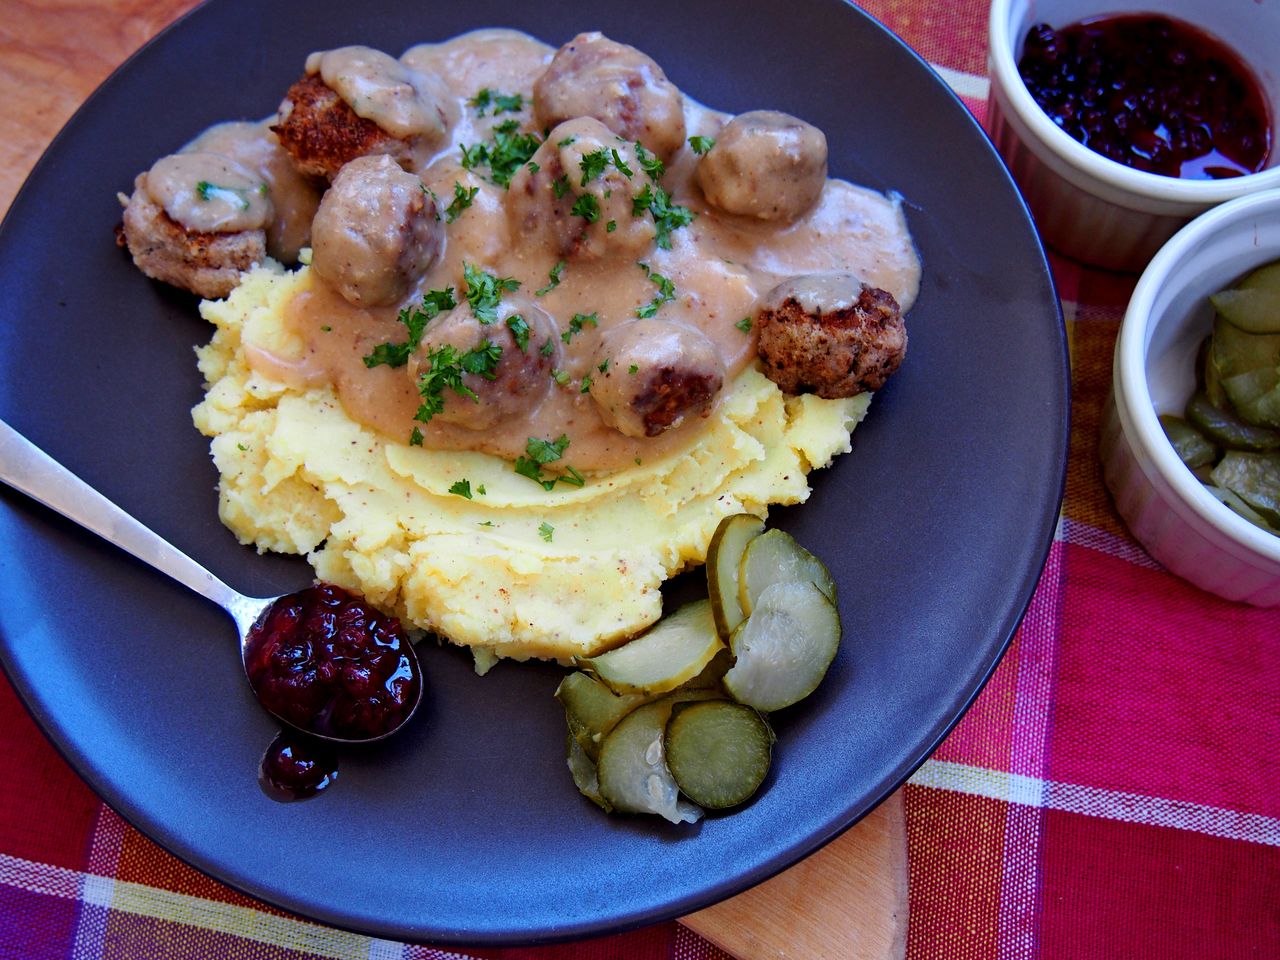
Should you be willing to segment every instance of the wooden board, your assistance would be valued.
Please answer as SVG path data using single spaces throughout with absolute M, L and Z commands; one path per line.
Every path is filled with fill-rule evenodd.
M 686 925 L 741 960 L 773 960 L 784 957 L 806 960 L 886 960 L 905 956 L 907 912 L 906 836 L 900 795 L 895 795 L 866 819 L 813 856 L 754 889 L 682 920 Z M 195 0 L 103 0 L 91 5 L 78 0 L 6 0 L 0 23 L 0 214 L 7 209 L 39 155 L 78 106 L 126 57 L 172 20 L 195 5 Z

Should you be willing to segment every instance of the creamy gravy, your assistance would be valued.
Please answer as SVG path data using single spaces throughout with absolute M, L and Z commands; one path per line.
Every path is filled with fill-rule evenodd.
M 206 152 L 192 152 L 164 157 L 155 163 L 145 175 L 145 188 L 152 200 L 163 208 L 167 216 L 190 231 L 208 233 L 231 233 L 264 228 L 273 216 L 273 209 L 266 182 L 254 172 L 227 156 Z
M 456 106 L 443 80 L 433 74 L 420 74 L 389 55 L 364 46 L 350 46 L 309 54 L 305 69 L 308 74 L 319 74 L 325 84 L 339 94 L 358 116 L 373 122 L 390 134 L 402 139 L 423 138 L 434 146 L 444 137 L 456 114 Z
M 257 347 L 248 350 L 250 364 L 265 375 L 296 385 L 333 384 L 349 416 L 404 442 L 417 425 L 428 448 L 478 450 L 511 460 L 523 454 L 529 437 L 571 439 L 563 461 L 582 471 L 614 470 L 688 446 L 703 420 L 696 418 L 653 439 L 627 437 L 605 424 L 582 384 L 604 359 L 597 352 L 604 331 L 635 318 L 636 310 L 652 301 L 659 290 L 633 258 L 569 259 L 559 284 L 535 301 L 567 331 L 573 314 L 595 314 L 599 326 L 586 326 L 560 347 L 559 369 L 567 379 L 526 415 L 478 432 L 435 420 L 423 426 L 411 418 L 421 402 L 408 368 L 366 367 L 362 360 L 378 343 L 404 341 L 406 329 L 396 319 L 397 307 L 357 309 L 312 275 L 310 287 L 288 306 L 286 324 L 304 345 L 297 356 L 272 355 Z M 698 219 L 671 234 L 672 250 L 653 248 L 642 258 L 652 271 L 675 283 L 675 299 L 660 306 L 655 316 L 701 328 L 719 350 L 728 374 L 721 396 L 732 389 L 732 379 L 755 357 L 754 336 L 736 326 L 753 313 L 760 297 L 789 276 L 824 271 L 851 273 L 892 293 L 905 312 L 916 298 L 920 267 L 897 201 L 838 180 L 828 180 L 815 209 L 786 227 L 723 214 L 709 207 L 692 177 L 698 159 L 687 148 L 676 155 L 661 183 L 675 201 L 696 211 Z M 461 167 L 459 147 L 490 139 L 494 124 L 514 118 L 531 129 L 531 90 L 554 50 L 514 30 L 487 30 L 408 50 L 404 58 L 413 70 L 443 76 L 459 116 L 444 147 L 417 170 L 425 185 L 447 204 L 456 185 L 479 189 L 472 203 L 446 230 L 445 250 L 404 304 L 416 306 L 425 290 L 453 287 L 458 303 L 464 303 L 463 263 L 521 282 L 520 293 L 530 297 L 546 284 L 561 255 L 554 247 L 511 232 L 504 204 L 506 190 Z M 480 115 L 466 101 L 483 88 L 525 96 L 522 112 Z M 714 137 L 729 117 L 684 98 L 687 133 Z
M 310 243 L 310 229 L 320 198 L 320 192 L 312 182 L 297 171 L 269 128 L 275 116 L 259 122 L 226 122 L 211 127 L 182 149 L 181 153 L 205 152 L 223 155 L 256 172 L 266 181 L 274 213 L 266 227 L 267 250 L 271 256 L 284 263 L 296 263 L 299 251 Z

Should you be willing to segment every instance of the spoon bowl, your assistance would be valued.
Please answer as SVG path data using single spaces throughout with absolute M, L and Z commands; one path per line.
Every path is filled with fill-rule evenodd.
M 422 700 L 421 669 L 414 650 L 395 619 L 381 615 L 358 598 L 332 585 L 322 584 L 280 597 L 254 598 L 239 593 L 62 466 L 4 422 L 0 420 L 0 481 L 49 507 L 219 605 L 233 618 L 239 633 L 242 666 L 259 703 L 278 720 L 309 735 L 340 744 L 369 743 L 389 737 L 413 716 Z M 306 603 L 341 606 L 350 629 L 337 635 L 321 636 L 298 616 L 272 619 L 282 604 L 290 604 L 289 613 L 307 609 Z M 271 687 L 272 673 L 290 672 L 288 690 L 298 690 L 302 702 L 290 703 L 280 699 L 281 684 Z M 335 735 L 334 715 L 349 718 L 337 725 L 346 735 Z M 366 688 L 374 695 L 364 699 L 358 691 Z M 283 635 L 277 621 L 292 627 Z M 311 678 L 305 686 L 298 686 L 298 678 Z M 392 707 L 375 706 L 390 699 Z

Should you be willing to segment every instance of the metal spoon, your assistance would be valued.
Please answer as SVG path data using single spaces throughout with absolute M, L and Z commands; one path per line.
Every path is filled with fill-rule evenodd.
M 238 627 L 242 663 L 248 677 L 248 639 L 253 626 L 280 597 L 254 598 L 240 594 L 112 502 L 0 420 L 0 480 L 128 552 L 222 607 L 233 619 Z M 417 698 L 399 725 L 377 736 L 360 739 L 343 739 L 298 726 L 263 705 L 278 719 L 310 735 L 338 743 L 365 743 L 382 739 L 398 730 L 416 711 L 422 699 L 421 671 L 412 645 L 406 640 L 403 647 L 411 662 L 413 674 L 419 678 Z

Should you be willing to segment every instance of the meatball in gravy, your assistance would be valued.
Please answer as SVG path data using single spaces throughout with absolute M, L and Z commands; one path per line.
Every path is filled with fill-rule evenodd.
M 457 104 L 439 78 L 413 71 L 385 53 L 366 47 L 345 47 L 308 56 L 305 75 L 288 89 L 272 129 L 300 172 L 331 181 L 345 163 L 365 155 L 387 155 L 408 169 L 420 166 L 436 148 L 443 144 L 457 116 Z
M 792 222 L 811 210 L 819 199 L 826 181 L 828 152 L 825 135 L 817 128 L 788 114 L 772 111 L 751 111 L 737 116 L 724 126 L 716 137 L 714 145 L 698 162 L 696 179 L 709 203 L 726 212 L 771 221 Z
M 558 328 L 554 319 L 526 296 L 512 296 L 503 300 L 495 321 L 486 325 L 476 318 L 469 304 L 463 303 L 431 323 L 417 353 L 409 360 L 410 371 L 415 381 L 431 371 L 433 354 L 438 357 L 440 348 L 450 347 L 457 357 L 474 350 L 487 350 L 496 359 L 486 374 L 464 373 L 460 381 L 470 395 L 447 389 L 442 392 L 444 407 L 433 419 L 475 431 L 489 430 L 500 422 L 529 416 L 547 396 L 553 386 L 552 371 L 560 359 Z M 540 349 L 550 342 L 552 349 Z
M 709 338 L 699 330 L 682 324 L 658 319 L 636 319 L 607 330 L 597 351 L 597 365 L 604 370 L 590 382 L 589 392 L 605 422 L 628 437 L 654 437 L 694 416 L 706 416 L 723 384 L 726 372 L 724 362 Z
M 353 305 L 382 306 L 398 303 L 438 258 L 444 243 L 444 230 L 435 200 L 427 193 L 418 177 L 401 169 L 387 156 L 360 157 L 345 166 L 323 197 L 313 223 L 312 269 Z
M 635 215 L 635 200 L 648 184 L 631 144 L 621 142 L 601 121 L 584 117 L 558 124 L 512 180 L 508 195 L 507 213 L 512 235 L 547 243 L 567 258 L 593 259 L 608 255 L 636 258 L 650 247 L 656 234 L 653 218 Z
M 615 134 L 630 142 L 638 142 L 668 161 L 684 143 L 686 131 L 682 96 L 655 61 L 634 47 L 612 41 L 598 32 L 581 33 L 558 50 L 548 67 L 533 84 L 534 119 L 541 128 L 549 128 L 576 117 L 591 117 L 600 121 Z
M 759 354 L 766 375 L 787 394 L 813 393 L 828 400 L 880 389 L 901 363 L 908 343 L 905 327 L 896 299 L 886 291 L 866 284 L 852 274 L 831 273 L 794 277 L 778 285 L 763 298 L 756 321 Z
M 146 276 L 181 287 L 202 297 L 215 299 L 227 296 L 238 283 L 241 272 L 266 259 L 266 227 L 275 214 L 264 179 L 226 156 L 204 152 L 192 152 L 163 157 L 136 179 L 133 193 L 125 202 L 121 237 L 136 264 Z

